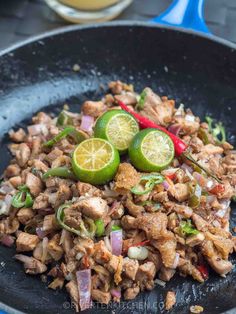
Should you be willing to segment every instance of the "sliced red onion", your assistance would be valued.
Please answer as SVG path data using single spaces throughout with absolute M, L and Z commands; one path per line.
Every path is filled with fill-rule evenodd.
M 6 245 L 4 246 L 10 247 L 14 244 L 15 238 L 11 236 L 6 234 L 3 234 L 0 236 L 0 240 L 1 244 Z
M 180 257 L 179 253 L 176 253 L 175 259 L 171 268 L 174 269 L 176 269 L 178 265 Z
M 177 136 L 179 135 L 179 131 L 180 132 L 182 127 L 178 124 L 176 123 L 177 124 L 173 124 L 168 127 L 168 131 L 172 133 Z
M 29 126 L 26 128 L 28 129 L 28 133 L 32 136 L 37 136 L 35 135 L 43 134 L 45 136 L 49 135 L 48 134 L 48 130 L 45 124 L 37 124 Z
M 195 121 L 195 117 L 193 115 L 187 114 L 186 113 L 185 120 L 189 122 L 194 122 Z
M 117 231 L 112 231 L 110 235 L 111 241 L 112 254 L 116 255 L 117 256 L 121 255 L 122 251 L 123 240 L 122 235 L 122 230 L 115 230 Z
M 79 294 L 79 299 L 80 297 L 79 303 L 81 311 L 85 310 L 91 307 L 91 269 L 84 269 L 86 270 L 81 270 L 76 272 L 77 281 Z
M 164 183 L 162 183 L 165 190 L 168 190 L 170 185 L 169 184 L 165 179 L 163 182 Z
M 185 171 L 187 172 L 188 171 L 191 175 L 193 173 L 193 169 L 189 166 L 187 164 L 183 163 L 180 168 Z
M 36 229 L 36 233 L 40 239 L 42 239 L 49 233 L 46 231 L 44 231 L 42 227 L 37 227 Z
M 3 184 L 0 188 L 0 193 L 3 194 L 10 194 L 13 190 L 14 192 L 14 189 L 11 185 L 7 184 Z
M 92 128 L 94 123 L 94 118 L 91 116 L 87 115 L 83 115 L 82 118 L 81 122 L 80 129 L 86 132 L 90 133 L 92 132 Z
M 121 297 L 121 291 L 117 289 L 114 288 L 110 290 L 111 295 L 116 298 L 120 299 Z

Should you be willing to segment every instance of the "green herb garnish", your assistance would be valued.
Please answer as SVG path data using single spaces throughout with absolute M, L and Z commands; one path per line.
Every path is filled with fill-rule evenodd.
M 139 195 L 143 195 L 148 193 L 152 191 L 155 185 L 162 183 L 164 181 L 164 177 L 162 175 L 158 174 L 152 174 L 148 175 L 143 175 L 138 183 L 139 184 L 130 189 L 133 194 Z M 144 186 L 142 183 L 144 183 L 145 182 Z
M 196 230 L 192 224 L 191 220 L 186 220 L 188 221 L 181 221 L 180 224 L 180 229 L 183 234 L 187 236 L 192 235 L 198 234 L 200 232 L 197 229 Z
M 16 208 L 20 208 L 25 207 L 27 208 L 32 207 L 33 203 L 33 199 L 27 186 L 26 185 L 22 185 L 18 187 L 19 192 L 16 193 L 13 197 L 12 202 L 12 206 Z
M 211 133 L 215 141 L 219 144 L 221 144 L 225 142 L 226 140 L 226 136 L 225 129 L 222 124 L 221 122 L 215 122 L 213 121 L 215 120 L 208 116 L 206 116 L 206 120 L 208 124 L 209 130 Z

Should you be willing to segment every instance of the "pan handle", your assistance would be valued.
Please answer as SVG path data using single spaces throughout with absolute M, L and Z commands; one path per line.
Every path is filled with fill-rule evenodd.
M 203 14 L 204 0 L 174 0 L 170 7 L 160 15 L 151 21 L 161 24 L 179 27 L 192 30 L 210 35 L 211 34 L 206 25 L 204 19 Z

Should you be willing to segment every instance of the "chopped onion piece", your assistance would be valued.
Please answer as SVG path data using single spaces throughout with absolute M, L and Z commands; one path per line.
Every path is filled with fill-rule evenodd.
M 193 169 L 189 166 L 187 164 L 183 163 L 180 168 L 184 170 L 186 173 L 188 171 L 191 175 L 193 173 Z
M 129 258 L 134 259 L 141 260 L 145 260 L 148 256 L 149 251 L 148 250 L 146 247 L 142 246 L 132 246 L 134 247 L 130 246 L 128 250 L 128 254 L 127 254 Z
M 84 253 L 80 252 L 79 251 L 76 255 L 76 260 L 80 261 L 81 259 L 84 255 Z
M 206 188 L 210 190 L 211 189 L 212 189 L 214 184 L 213 180 L 209 179 L 206 184 Z
M 180 125 L 176 123 L 177 124 L 173 124 L 168 127 L 168 131 L 177 136 L 178 136 L 180 131 L 181 131 L 181 127 Z
M 15 241 L 14 237 L 13 237 L 10 235 L 6 234 L 2 234 L 0 237 L 0 242 L 4 245 L 8 247 L 11 247 L 14 243 L 14 239 Z
M 43 230 L 43 228 L 41 227 L 37 227 L 36 229 L 36 233 L 40 239 L 42 239 L 46 236 L 48 232 Z
M 185 120 L 189 122 L 194 122 L 195 121 L 195 117 L 193 115 L 187 114 L 186 113 Z
M 117 289 L 114 288 L 110 290 L 111 295 L 116 298 L 119 299 L 121 298 L 121 291 Z
M 94 123 L 94 118 L 91 116 L 87 115 L 83 115 L 82 118 L 81 122 L 80 129 L 86 132 L 90 133 L 92 132 L 92 128 Z
M 112 254 L 117 256 L 121 255 L 122 251 L 123 240 L 122 237 L 122 229 L 120 230 L 112 231 L 110 235 L 111 242 Z
M 111 252 L 112 252 L 111 244 L 109 239 L 108 236 L 105 236 L 104 238 L 104 242 L 107 249 Z
M 86 270 L 81 270 L 76 272 L 77 281 L 79 294 L 79 303 L 81 311 L 85 310 L 91 307 L 91 269 L 84 269 Z
M 165 179 L 163 182 L 164 183 L 162 183 L 165 190 L 168 190 L 170 185 L 169 184 Z

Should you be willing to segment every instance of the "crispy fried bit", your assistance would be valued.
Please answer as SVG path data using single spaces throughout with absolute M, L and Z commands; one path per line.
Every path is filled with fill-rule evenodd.
M 171 291 L 168 291 L 166 297 L 165 304 L 165 308 L 167 311 L 171 309 L 172 309 L 176 302 L 176 296 L 175 292 Z
M 140 175 L 131 164 L 127 163 L 121 163 L 119 167 L 115 179 L 115 185 L 114 190 L 119 193 L 124 195 L 128 193 L 132 187 L 133 187 L 138 184 L 138 183 L 140 179 Z

